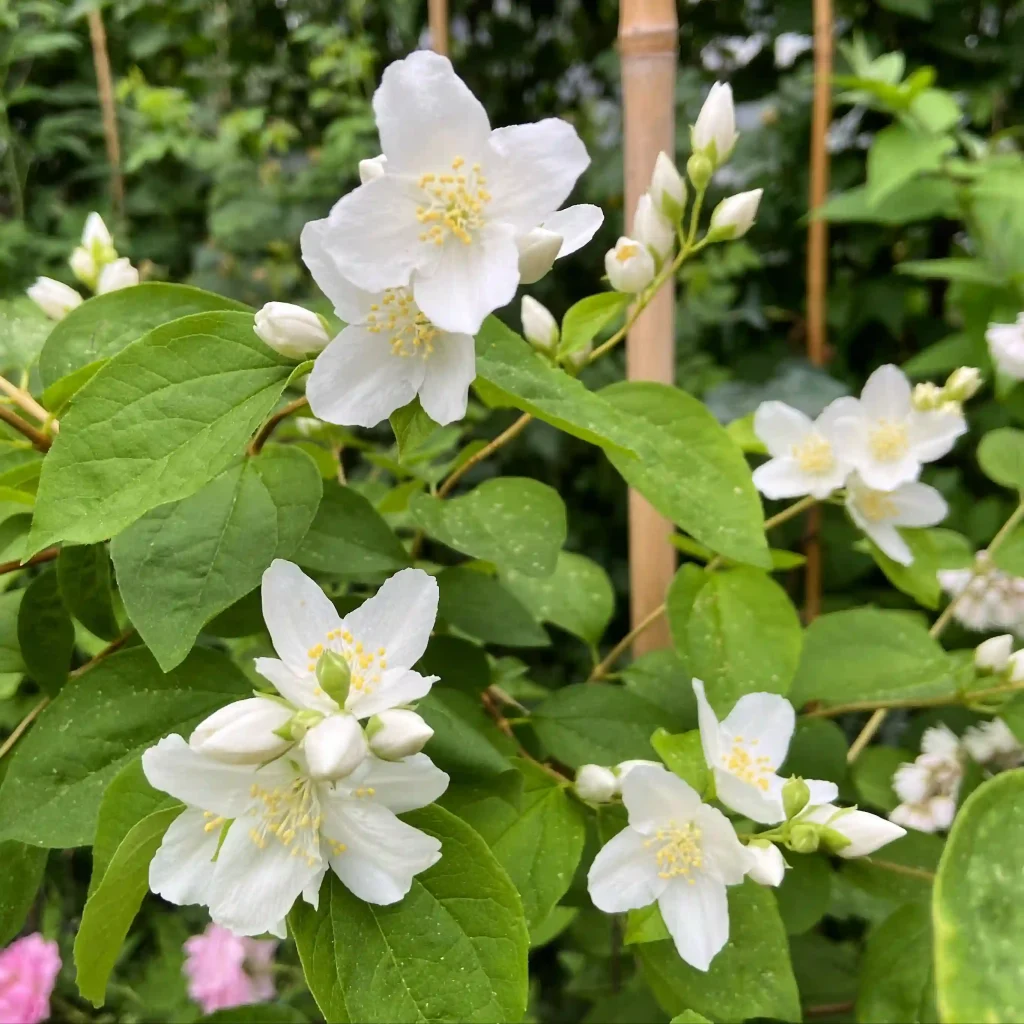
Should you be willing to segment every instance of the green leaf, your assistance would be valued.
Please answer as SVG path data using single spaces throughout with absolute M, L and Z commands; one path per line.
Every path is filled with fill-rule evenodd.
M 702 798 L 707 798 L 711 782 L 711 774 L 703 752 L 699 730 L 692 730 L 678 734 L 673 734 L 660 727 L 651 736 L 650 743 L 667 767 L 691 786 Z
M 683 730 L 693 729 L 697 724 L 696 700 L 692 687 L 692 679 L 684 662 L 674 650 L 665 649 L 646 653 L 626 667 L 620 674 L 627 690 L 646 701 L 662 709 L 666 720 L 670 720 Z
M 126 612 L 165 672 L 182 662 L 206 623 L 260 584 L 262 574 L 274 559 L 292 556 L 315 517 L 322 491 L 321 478 L 312 459 L 299 449 L 276 445 L 227 469 L 193 496 L 154 508 L 113 540 L 110 547 Z
M 875 206 L 919 174 L 938 171 L 942 165 L 943 158 L 956 148 L 956 142 L 948 136 L 921 134 L 896 123 L 877 132 L 868 155 L 867 170 L 868 202 Z
M 444 798 L 444 805 L 474 828 L 486 841 L 518 890 L 522 900 L 528 928 L 536 928 L 549 916 L 569 887 L 583 851 L 585 825 L 582 807 L 568 796 L 565 787 L 540 767 L 522 759 L 514 759 L 518 773 L 509 772 L 489 782 L 450 787 Z
M 33 553 L 56 541 L 91 543 L 114 536 L 152 508 L 191 495 L 235 461 L 255 429 L 274 408 L 293 365 L 267 348 L 253 333 L 251 315 L 240 313 L 195 314 L 156 328 L 110 361 L 82 390 L 61 422 L 61 429 L 43 464 L 29 547 Z
M 600 683 L 567 685 L 554 692 L 535 709 L 530 720 L 538 737 L 553 757 L 575 769 L 586 763 L 613 765 L 624 760 L 640 758 L 652 759 L 650 736 L 661 726 L 673 727 L 661 709 L 621 687 Z
M 977 450 L 977 458 L 982 470 L 988 478 L 1000 485 L 1019 491 L 1024 491 L 1024 431 L 1012 428 L 1000 428 L 989 432 L 982 438 Z
M 17 839 L 37 846 L 66 848 L 93 843 L 97 815 L 106 786 L 120 769 L 165 735 L 176 732 L 186 736 L 204 718 L 223 705 L 245 696 L 252 690 L 245 676 L 223 654 L 198 648 L 180 667 L 165 675 L 146 648 L 132 648 L 108 656 L 59 694 L 15 748 L 0 794 L 0 839 Z
M 869 933 L 862 965 L 861 983 L 856 1005 L 856 1020 L 868 1024 L 914 1024 L 938 1021 L 935 1000 L 932 960 L 932 926 L 929 908 L 922 904 L 901 907 L 880 925 Z
M 413 495 L 408 504 L 413 520 L 431 537 L 458 551 L 493 563 L 502 569 L 511 569 L 532 577 L 550 577 L 555 570 L 560 549 L 565 541 L 567 528 L 565 506 L 557 492 L 549 486 L 527 478 L 506 477 L 484 482 L 466 495 L 444 500 L 424 494 Z
M 409 1022 L 518 1022 L 526 1009 L 528 935 L 518 892 L 482 838 L 455 816 L 435 806 L 403 816 L 407 822 L 442 841 L 441 860 L 413 880 L 411 891 L 401 902 L 383 907 L 366 903 L 351 895 L 333 873 L 329 873 L 320 895 L 318 911 L 300 901 L 288 917 L 308 984 L 326 1020 L 390 1024 Z
M 955 257 L 929 260 L 907 261 L 897 265 L 896 270 L 900 273 L 924 279 L 955 281 L 992 286 L 997 283 L 994 271 L 981 260 L 970 258 Z
M 404 460 L 416 456 L 417 452 L 440 427 L 423 410 L 418 397 L 411 402 L 391 414 L 390 421 L 399 450 L 399 459 Z
M 48 856 L 48 851 L 14 841 L 0 842 L 0 864 L 4 865 L 0 876 L 0 947 L 6 946 L 20 932 L 31 909 L 41 884 Z
M 512 570 L 503 574 L 504 581 L 509 590 L 541 621 L 549 622 L 595 646 L 599 643 L 614 613 L 614 591 L 608 575 L 600 565 L 583 555 L 560 551 L 553 574 L 541 579 Z
M 844 863 L 840 876 L 892 910 L 905 903 L 928 902 L 932 895 L 932 885 L 929 875 L 937 866 L 943 847 L 943 840 L 938 836 L 909 830 L 906 835 L 888 844 L 870 857 L 850 860 Z M 887 865 L 895 865 L 913 869 L 910 873 L 892 869 Z
M 323 497 L 315 517 L 294 557 L 297 563 L 308 569 L 342 575 L 366 575 L 392 572 L 408 565 L 408 557 L 402 543 L 369 501 L 355 490 L 329 481 L 323 488 Z
M 198 1024 L 307 1024 L 309 1018 L 296 1009 L 286 1004 L 263 1004 L 247 1005 L 220 1010 L 198 1018 Z
M 938 607 L 942 595 L 937 574 L 942 569 L 969 567 L 973 561 L 973 546 L 967 538 L 950 529 L 905 529 L 900 531 L 914 558 L 910 565 L 903 565 L 892 560 L 872 543 L 868 544 L 871 555 L 893 585 L 916 600 L 921 605 L 933 610 Z
M 485 651 L 475 643 L 448 635 L 435 635 L 430 638 L 426 651 L 415 667 L 422 675 L 437 675 L 440 679 L 440 686 L 461 691 L 476 697 L 491 684 L 491 672 Z
M 885 700 L 897 698 L 935 696 L 955 692 L 954 666 L 946 653 L 917 618 L 902 612 L 858 608 L 822 615 L 806 629 L 803 653 L 789 697 L 794 706 L 799 707 L 811 700 L 834 704 L 865 700 Z
M 434 732 L 423 751 L 452 776 L 475 778 L 497 775 L 507 772 L 510 766 L 502 748 L 508 741 L 484 712 L 478 697 L 443 686 L 435 685 L 428 696 L 418 703 L 417 710 Z
M 20 617 L 20 606 L 26 593 L 25 588 L 0 593 L 0 673 L 24 673 L 26 669 L 18 638 L 18 625 Z
M 778 906 L 787 934 L 796 935 L 809 931 L 824 917 L 829 905 L 833 872 L 826 858 L 820 855 L 803 855 L 785 851 L 784 857 L 788 865 L 782 883 L 775 891 Z
M 676 388 L 659 383 L 627 381 L 604 388 L 599 394 L 617 411 L 638 459 L 609 451 L 608 456 L 619 473 L 661 513 L 701 543 L 728 558 L 766 568 L 771 564 L 763 528 L 763 511 L 742 451 L 702 402 Z
M 943 178 L 932 178 L 907 182 L 874 204 L 868 200 L 871 194 L 867 185 L 855 187 L 832 197 L 815 214 L 834 223 L 858 222 L 897 225 L 940 217 L 954 217 L 958 216 L 957 189 L 953 182 Z
M 98 360 L 115 356 L 126 347 L 156 327 L 191 314 L 218 311 L 249 311 L 244 304 L 191 286 L 163 283 L 144 283 L 137 286 L 93 297 L 80 305 L 53 327 L 40 353 L 39 369 L 43 387 L 47 389 L 66 376 Z
M 789 958 L 788 944 L 773 894 L 767 889 L 749 881 L 728 889 L 730 940 L 712 962 L 707 972 L 700 972 L 680 959 L 671 941 L 644 943 L 637 951 L 646 980 L 664 1010 L 673 1015 L 689 1009 L 723 1022 L 743 1021 L 749 1018 L 768 1018 L 796 1022 L 801 1016 L 798 991 Z
M 121 634 L 115 614 L 111 564 L 106 544 L 90 545 L 67 545 L 62 548 L 57 560 L 57 577 L 61 596 L 68 611 L 89 630 L 101 639 L 114 640 Z
M 850 771 L 860 804 L 877 809 L 884 813 L 892 811 L 900 802 L 892 787 L 892 779 L 898 767 L 902 764 L 914 760 L 914 755 L 908 751 L 893 747 L 883 746 L 871 746 L 863 750 Z
M 440 616 L 457 629 L 482 641 L 513 647 L 532 647 L 547 646 L 550 642 L 546 632 L 536 621 L 532 614 L 512 593 L 493 577 L 469 568 L 455 567 L 444 570 L 438 575 Z
M 589 296 L 576 302 L 566 313 L 562 321 L 559 351 L 562 355 L 584 349 L 593 341 L 602 330 L 612 322 L 626 309 L 633 297 L 629 294 L 618 292 L 605 292 Z
M 56 417 L 63 416 L 65 408 L 73 398 L 95 375 L 109 360 L 105 359 L 99 359 L 80 368 L 61 378 L 45 389 L 40 398 L 41 404 Z
M 691 1010 L 686 1010 L 672 1018 L 670 1024 L 711 1024 L 711 1022 L 704 1016 Z
M 1024 961 L 1021 957 L 1019 938 L 1024 927 L 1024 878 L 1021 871 L 1021 850 L 1024 845 L 1024 769 L 1002 773 L 982 784 L 966 801 L 956 817 L 938 868 L 932 908 L 935 932 L 935 974 L 940 1015 L 944 1021 L 1010 1021 L 1024 1018 Z
M 53 696 L 60 691 L 68 677 L 75 641 L 74 626 L 60 596 L 57 570 L 51 566 L 46 568 L 29 583 L 19 607 L 17 630 L 18 642 L 27 672 L 48 695 Z
M 686 622 L 685 642 L 681 649 L 694 676 L 705 681 L 709 701 L 721 715 L 726 713 L 741 695 L 753 692 L 787 693 L 797 669 L 802 643 L 802 630 L 797 612 L 783 589 L 761 570 L 743 567 L 712 573 L 697 594 Z
M 847 758 L 848 745 L 844 732 L 833 720 L 822 718 L 799 718 L 787 754 L 782 766 L 782 775 L 796 775 L 805 778 L 833 781 L 839 786 L 845 781 L 847 773 Z

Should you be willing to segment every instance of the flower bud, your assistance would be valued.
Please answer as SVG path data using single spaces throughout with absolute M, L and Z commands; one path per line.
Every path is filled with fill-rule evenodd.
M 278 302 L 271 302 L 264 305 L 255 315 L 255 333 L 271 348 L 288 358 L 299 359 L 310 353 L 322 351 L 330 339 L 322 321 L 315 313 L 293 304 Z
M 137 285 L 139 281 L 139 270 L 132 266 L 128 258 L 121 258 L 105 264 L 100 271 L 96 287 L 97 294 L 102 294 Z
M 784 784 L 782 791 L 783 806 L 787 820 L 793 818 L 805 808 L 810 798 L 810 791 L 806 782 L 802 778 L 792 777 Z
M 560 361 L 574 374 L 579 372 L 589 361 L 594 349 L 592 340 L 585 345 L 561 356 Z
M 95 291 L 99 273 L 97 265 L 90 251 L 80 245 L 74 249 L 68 263 L 75 277 L 90 289 Z
M 1024 648 L 1010 655 L 1007 666 L 1009 670 L 1009 682 L 1014 683 L 1019 683 L 1024 682 Z
M 655 163 L 650 189 L 650 194 L 658 210 L 673 224 L 679 224 L 685 210 L 687 195 L 686 184 L 671 158 L 664 152 L 660 152 Z
M 344 708 L 349 691 L 351 680 L 351 670 L 347 660 L 344 656 L 331 650 L 326 650 L 320 656 L 317 662 L 315 671 L 318 683 L 322 690 L 337 703 L 340 708 Z
M 615 290 L 628 293 L 636 293 L 641 291 L 653 281 L 656 270 L 653 257 L 644 244 L 627 237 L 620 237 L 615 247 L 607 252 L 605 258 L 605 267 L 610 283 Z
M 303 741 L 303 750 L 311 778 L 323 780 L 336 780 L 351 774 L 364 760 L 368 752 L 367 741 L 360 723 L 350 714 L 342 713 L 329 715 L 309 730 Z
M 592 803 L 609 803 L 619 792 L 619 780 L 611 769 L 593 764 L 585 764 L 578 769 L 575 780 L 575 788 L 580 799 Z
M 703 191 L 707 186 L 712 176 L 714 169 L 712 162 L 703 153 L 694 153 L 688 158 L 686 166 L 688 176 L 696 191 Z
M 672 251 L 675 241 L 675 230 L 671 222 L 656 208 L 653 200 L 649 194 L 644 194 L 639 199 L 635 213 L 633 224 L 633 237 L 653 252 L 659 262 L 664 260 Z
M 86 220 L 81 238 L 81 244 L 93 257 L 97 264 L 105 262 L 116 257 L 111 234 L 100 214 L 94 211 L 89 214 Z
M 693 152 L 705 155 L 715 168 L 725 162 L 731 154 L 738 137 L 735 127 L 735 114 L 731 86 L 725 83 L 716 82 L 712 87 L 691 130 L 691 144 Z
M 396 761 L 419 753 L 434 734 L 434 730 L 415 711 L 399 708 L 383 711 L 370 719 L 366 731 L 371 751 L 383 760 Z
M 781 852 L 773 843 L 760 843 L 753 841 L 747 847 L 749 865 L 747 873 L 758 884 L 770 886 L 779 886 L 783 880 L 786 864 Z
M 959 367 L 947 379 L 944 390 L 949 399 L 958 402 L 965 402 L 974 396 L 982 386 L 983 380 L 980 370 L 973 367 Z
M 930 411 L 939 408 L 946 399 L 945 390 L 932 382 L 922 382 L 915 386 L 912 393 L 912 405 L 919 411 Z
M 537 349 L 550 352 L 557 346 L 560 334 L 557 321 L 545 306 L 530 296 L 524 294 L 521 304 L 521 317 L 524 335 L 529 342 Z
M 293 740 L 282 736 L 280 731 L 292 717 L 293 710 L 269 698 L 254 697 L 235 702 L 213 713 L 197 726 L 189 738 L 189 745 L 195 751 L 227 763 L 240 764 L 260 764 L 278 757 L 292 745 Z
M 325 717 L 322 712 L 309 709 L 301 709 L 290 716 L 286 722 L 274 731 L 276 735 L 287 741 L 290 745 L 301 741 L 312 727 L 320 723 Z
M 634 769 L 638 767 L 652 767 L 663 768 L 664 766 L 661 762 L 643 759 L 630 759 L 620 763 L 614 768 L 614 772 L 618 778 L 620 786 L 623 779 Z
M 817 850 L 820 842 L 819 835 L 820 829 L 811 824 L 799 822 L 790 829 L 787 845 L 792 851 L 800 853 L 812 853 Z
M 549 272 L 563 244 L 563 235 L 538 227 L 517 238 L 516 242 L 519 254 L 518 266 L 520 277 L 520 284 L 525 285 L 535 283 Z
M 82 303 L 82 298 L 80 294 L 66 284 L 47 277 L 38 277 L 32 286 L 27 289 L 27 294 L 42 310 L 50 319 L 61 320 L 73 309 Z
M 1008 666 L 1012 652 L 1014 639 L 1011 634 L 1005 634 L 987 639 L 977 647 L 974 654 L 974 662 L 977 669 L 982 672 L 999 673 L 1003 672 Z
M 906 830 L 894 823 L 878 816 L 854 808 L 842 809 L 829 804 L 813 808 L 804 820 L 825 827 L 821 829 L 821 842 L 831 851 L 844 858 L 853 858 L 868 855 L 890 842 L 906 834 Z
M 359 160 L 358 169 L 361 184 L 366 184 L 384 175 L 386 168 L 387 160 L 383 153 L 373 158 Z
M 720 202 L 712 214 L 710 223 L 709 234 L 713 240 L 728 240 L 740 238 L 748 232 L 754 223 L 764 189 L 757 189 L 731 196 Z

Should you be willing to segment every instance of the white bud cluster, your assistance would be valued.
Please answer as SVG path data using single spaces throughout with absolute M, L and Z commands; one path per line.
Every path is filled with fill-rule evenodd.
M 905 827 L 924 832 L 933 832 L 949 829 L 954 817 L 964 770 L 960 740 L 948 727 L 941 725 L 926 729 L 921 742 L 922 752 L 914 761 L 900 765 L 893 778 L 893 787 L 901 802 L 889 815 L 890 820 Z
M 578 796 L 584 801 L 597 804 L 608 803 L 621 796 L 621 784 L 630 771 L 640 766 L 658 766 L 658 762 L 640 759 L 632 759 L 622 762 L 613 768 L 590 764 L 582 765 L 576 772 L 575 787 Z
M 1010 632 L 1017 635 L 1024 635 L 1024 578 L 1012 576 L 979 559 L 973 568 L 942 570 L 937 574 L 940 585 L 956 602 L 953 613 L 956 620 L 966 628 L 978 632 Z

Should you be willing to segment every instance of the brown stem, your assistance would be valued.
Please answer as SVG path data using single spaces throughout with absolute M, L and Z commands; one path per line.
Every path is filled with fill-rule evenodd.
M 248 454 L 257 456 L 279 423 L 300 409 L 308 405 L 308 399 L 304 396 L 290 402 L 270 416 L 257 433 L 248 447 Z
M 888 701 L 863 701 L 818 708 L 808 712 L 803 717 L 807 718 L 828 717 L 836 717 L 843 714 L 868 711 L 883 712 L 896 708 L 924 708 L 972 704 L 989 697 L 1005 695 L 1024 690 L 1024 683 L 1008 683 L 983 689 L 927 698 L 901 698 Z
M 632 644 L 634 640 L 660 619 L 666 611 L 666 605 L 663 603 L 652 611 L 614 646 L 609 653 L 593 670 L 587 682 L 595 682 L 605 677 L 618 659 Z
M 881 869 L 930 882 L 935 880 L 935 873 L 927 870 L 871 857 L 862 857 L 861 861 Z
M 571 781 L 552 766 L 533 757 L 520 743 L 517 736 L 498 705 L 496 697 L 489 691 L 493 688 L 489 688 L 481 693 L 481 701 L 488 714 L 494 721 L 499 730 L 507 737 L 515 743 L 518 748 L 518 755 L 536 765 L 554 778 L 561 784 Z
M 13 747 L 39 714 L 43 711 L 50 701 L 49 697 L 44 696 L 15 727 L 11 733 L 0 746 L 0 758 L 4 757 Z
M 45 434 L 30 424 L 5 405 L 0 405 L 0 419 L 29 439 L 37 450 L 46 453 L 51 447 L 51 439 Z
M 531 414 L 523 413 L 514 423 L 483 448 L 476 452 L 458 467 L 452 471 L 438 489 L 437 497 L 444 498 L 449 494 L 456 483 L 471 469 L 520 434 L 533 419 Z
M 49 412 L 36 401 L 29 393 L 15 385 L 0 375 L 0 389 L 19 406 L 42 423 L 53 433 L 58 432 L 58 425 Z
M 112 205 L 118 218 L 123 223 L 125 194 L 111 67 L 107 45 L 107 39 L 101 12 L 98 8 L 92 8 L 87 14 L 103 127 L 108 159 L 110 164 Z
M 25 561 L 16 560 L 0 563 L 0 576 L 20 569 L 53 560 L 59 555 L 60 549 L 58 546 L 52 546 L 42 550 Z
M 852 999 L 833 1003 L 808 1006 L 803 1009 L 804 1015 L 808 1017 L 813 1016 L 824 1016 L 836 1014 L 844 1014 L 854 1009 L 855 1003 Z

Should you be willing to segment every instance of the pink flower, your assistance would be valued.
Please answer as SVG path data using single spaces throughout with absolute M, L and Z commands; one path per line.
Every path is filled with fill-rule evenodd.
M 188 994 L 208 1014 L 217 1010 L 269 1001 L 275 996 L 275 987 L 270 973 L 277 942 L 239 937 L 220 925 L 211 923 L 202 934 L 190 937 L 183 945 L 187 955 L 184 970 L 189 979 Z
M 61 961 L 56 942 L 44 939 L 38 932 L 17 940 L 0 953 L 0 1024 L 37 1024 L 50 1016 L 49 999 L 61 966 Z

